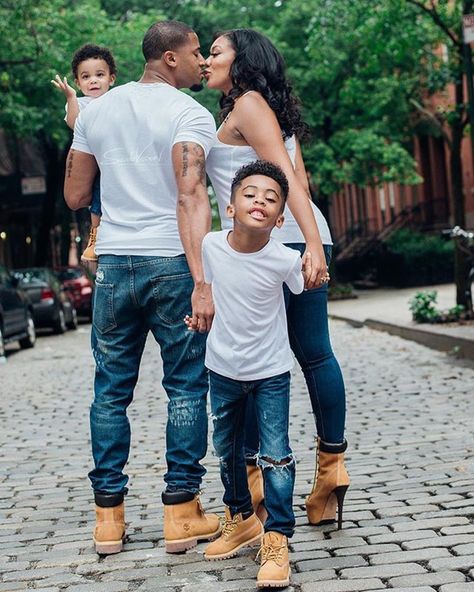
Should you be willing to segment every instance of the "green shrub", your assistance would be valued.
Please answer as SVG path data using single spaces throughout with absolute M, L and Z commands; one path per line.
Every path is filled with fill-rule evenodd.
M 440 315 L 440 313 L 436 306 L 437 298 L 437 291 L 433 290 L 434 291 L 417 292 L 413 298 L 409 301 L 409 308 L 411 311 L 413 320 L 418 323 L 435 322 Z
M 454 322 L 466 318 L 465 311 L 465 307 L 461 305 L 456 305 L 448 310 L 443 311 L 436 307 L 438 294 L 436 290 L 424 291 L 417 292 L 413 298 L 409 302 L 409 307 L 412 312 L 412 317 L 415 322 L 422 323 L 433 323 Z
M 425 234 L 407 229 L 400 229 L 392 234 L 384 243 L 384 255 L 385 263 L 380 270 L 381 279 L 383 283 L 399 286 L 406 286 L 427 285 L 452 281 L 454 266 L 454 243 L 443 239 L 437 235 Z

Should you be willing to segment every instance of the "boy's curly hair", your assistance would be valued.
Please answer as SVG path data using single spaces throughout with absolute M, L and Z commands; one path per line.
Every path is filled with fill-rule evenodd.
M 77 79 L 79 65 L 84 61 L 91 59 L 101 59 L 105 61 L 109 68 L 110 74 L 116 74 L 116 66 L 114 58 L 110 50 L 105 47 L 92 44 L 86 44 L 80 48 L 74 53 L 71 65 L 72 72 L 75 79 Z
M 256 160 L 238 169 L 232 181 L 231 188 L 231 201 L 232 201 L 236 190 L 245 178 L 255 175 L 260 175 L 268 177 L 272 179 L 280 186 L 282 195 L 283 203 L 287 200 L 289 189 L 287 178 L 285 174 L 279 166 L 270 162 L 262 160 Z

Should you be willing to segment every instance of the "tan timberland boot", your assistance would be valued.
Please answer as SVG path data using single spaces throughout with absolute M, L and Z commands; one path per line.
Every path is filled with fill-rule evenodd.
M 105 507 L 95 506 L 96 512 L 96 524 L 93 537 L 95 545 L 95 549 L 98 554 L 111 554 L 118 553 L 122 550 L 125 537 L 125 527 L 124 504 L 123 501 L 121 504 L 113 507 Z
M 97 262 L 98 260 L 97 253 L 96 255 L 95 249 L 97 234 L 98 227 L 91 226 L 90 229 L 89 238 L 87 246 L 81 256 L 81 261 L 92 262 Z
M 261 565 L 257 575 L 257 588 L 270 587 L 284 587 L 289 586 L 291 570 L 289 565 L 288 544 L 286 536 L 278 532 L 270 531 L 264 535 L 259 553 L 261 560 Z
M 264 483 L 262 469 L 256 465 L 247 465 L 247 473 L 248 485 L 251 496 L 252 506 L 255 513 L 263 524 L 265 523 L 267 516 L 267 512 L 264 505 Z
M 342 518 L 344 497 L 349 486 L 350 480 L 344 462 L 344 452 L 347 447 L 347 442 L 342 443 L 338 448 L 332 445 L 327 445 L 318 438 L 316 457 L 316 468 L 312 491 L 305 501 L 309 523 L 316 525 L 332 523 L 336 518 L 336 509 L 338 516 L 338 529 L 342 529 Z
M 169 505 L 164 504 L 164 529 L 165 547 L 167 553 L 179 553 L 195 547 L 199 541 L 211 540 L 220 534 L 221 528 L 219 517 L 215 514 L 205 514 L 198 495 L 196 495 L 192 500 L 181 503 Z
M 262 524 L 254 512 L 248 518 L 244 519 L 240 513 L 232 517 L 229 508 L 225 508 L 225 520 L 221 536 L 216 540 L 208 545 L 203 553 L 206 560 L 217 560 L 230 558 L 236 554 L 243 547 L 259 543 L 264 533 Z

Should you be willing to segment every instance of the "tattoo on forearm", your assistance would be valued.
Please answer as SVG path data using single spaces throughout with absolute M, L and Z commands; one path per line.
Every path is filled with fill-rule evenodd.
M 189 164 L 189 148 L 187 143 L 183 141 L 182 145 L 183 151 L 182 162 L 183 166 L 182 171 L 182 177 L 183 177 L 187 176 Z
M 68 178 L 71 177 L 72 172 L 73 162 L 74 151 L 75 150 L 71 149 L 67 161 L 67 176 Z
M 195 145 L 193 148 L 193 152 L 195 157 L 194 162 L 194 166 L 196 169 L 200 184 L 206 186 L 205 157 L 204 152 L 201 146 Z

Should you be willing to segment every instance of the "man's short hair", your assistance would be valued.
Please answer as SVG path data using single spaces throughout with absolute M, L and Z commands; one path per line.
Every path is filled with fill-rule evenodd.
M 193 29 L 184 23 L 179 21 L 164 21 L 156 23 L 149 28 L 144 37 L 142 44 L 142 49 L 145 60 L 147 61 L 161 58 L 164 52 L 169 51 L 174 51 L 186 44 L 189 40 L 189 34 L 194 33 Z
M 280 186 L 282 199 L 284 205 L 287 199 L 289 190 L 288 181 L 286 175 L 279 166 L 270 162 L 262 160 L 257 160 L 245 165 L 238 169 L 232 181 L 231 188 L 231 202 L 233 201 L 236 190 L 246 178 L 255 175 L 260 175 L 268 177 L 272 179 Z
M 116 66 L 114 58 L 111 52 L 107 47 L 90 44 L 85 44 L 74 53 L 71 64 L 71 67 L 74 78 L 77 79 L 79 65 L 83 62 L 89 59 L 101 59 L 106 62 L 109 68 L 110 74 L 116 74 Z

